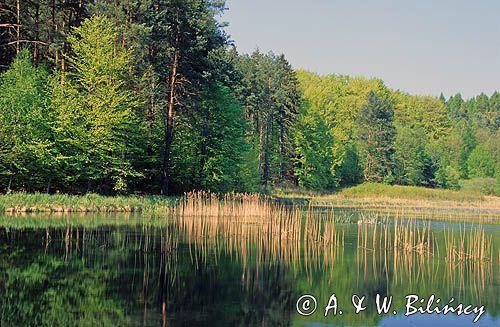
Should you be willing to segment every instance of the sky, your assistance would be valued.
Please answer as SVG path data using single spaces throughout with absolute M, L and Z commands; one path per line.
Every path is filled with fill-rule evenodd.
M 413 94 L 438 96 L 442 92 L 447 97 L 460 92 L 466 99 L 484 92 L 489 95 L 496 90 L 500 90 L 500 1 L 496 0 L 334 0 L 226 0 L 227 10 L 221 19 L 230 24 L 226 29 L 240 52 L 248 53 L 258 48 L 264 52 L 272 51 L 277 54 L 284 53 L 294 68 L 304 69 L 322 74 L 347 74 L 353 76 L 379 77 L 390 87 Z

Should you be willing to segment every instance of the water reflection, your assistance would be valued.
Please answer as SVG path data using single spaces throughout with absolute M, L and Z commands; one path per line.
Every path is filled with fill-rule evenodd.
M 416 221 L 382 224 L 364 224 L 334 223 L 332 217 L 306 215 L 303 220 L 295 217 L 296 212 L 283 209 L 273 212 L 273 220 L 262 220 L 257 212 L 249 212 L 247 218 L 205 211 L 193 216 L 181 211 L 167 219 L 128 215 L 128 223 L 123 223 L 124 217 L 32 218 L 22 226 L 18 221 L 10 225 L 3 220 L 0 230 L 0 326 L 56 325 L 65 326 L 81 325 L 208 326 L 274 326 L 316 323 L 352 325 L 396 325 L 406 321 L 400 316 L 378 315 L 374 304 L 375 294 L 393 295 L 395 308 L 402 312 L 405 294 L 418 294 L 425 297 L 434 294 L 443 299 L 455 298 L 460 302 L 486 305 L 488 316 L 479 321 L 485 325 L 498 323 L 500 282 L 499 277 L 498 231 L 490 232 L 486 226 L 483 231 L 492 244 L 486 260 L 451 256 L 448 252 L 451 234 L 458 241 L 464 233 L 461 229 L 444 229 L 436 225 Z M 295 311 L 295 300 L 304 293 L 314 294 L 322 308 L 334 292 L 344 309 L 345 315 L 323 317 L 321 310 L 309 317 L 299 316 Z M 367 295 L 367 311 L 355 316 L 350 302 L 352 294 Z M 471 323 L 473 316 L 452 318 L 440 316 L 432 318 L 433 324 L 448 321 Z M 464 240 L 465 250 L 469 240 Z M 419 318 L 411 317 L 418 324 Z M 460 249 L 457 241 L 455 251 Z

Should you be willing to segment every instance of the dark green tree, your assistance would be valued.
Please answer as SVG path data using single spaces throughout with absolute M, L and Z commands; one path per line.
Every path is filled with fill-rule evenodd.
M 210 67 L 209 54 L 212 50 L 224 46 L 227 40 L 219 22 L 214 17 L 224 10 L 224 1 L 188 0 L 156 0 L 150 2 L 149 12 L 151 29 L 150 52 L 155 73 L 163 88 L 161 94 L 162 112 L 164 120 L 163 156 L 161 174 L 161 193 L 167 195 L 169 191 L 169 185 L 171 150 L 173 140 L 175 119 L 178 109 L 185 107 L 190 95 L 200 91 Z
M 172 182 L 178 189 L 173 190 L 177 192 L 190 190 L 194 188 L 223 192 L 237 190 L 242 191 L 254 189 L 257 183 L 257 171 L 256 162 L 248 161 L 248 155 L 251 151 L 251 147 L 246 138 L 247 127 L 242 107 L 228 88 L 218 83 L 208 88 L 202 95 L 196 105 L 200 110 L 191 109 L 189 116 L 185 115 L 179 116 L 179 122 L 176 131 L 176 141 L 172 147 Z
M 357 120 L 358 134 L 358 141 L 361 159 L 363 163 L 363 172 L 365 181 L 376 182 L 390 181 L 393 175 L 394 163 L 394 143 L 396 132 L 394 125 L 394 110 L 392 104 L 386 99 L 380 97 L 374 92 L 368 93 L 367 103 L 361 109 L 358 114 Z
M 394 146 L 395 150 L 394 156 L 395 160 L 395 175 L 397 184 L 410 185 L 419 185 L 427 183 L 425 170 L 427 165 L 429 165 L 429 160 L 425 147 L 426 137 L 423 131 L 417 128 L 413 129 L 403 127 L 398 130 L 396 137 Z
M 295 157 L 292 134 L 294 125 L 297 120 L 301 93 L 296 75 L 284 55 L 277 56 L 272 53 L 264 54 L 257 50 L 250 55 L 240 56 L 237 62 L 238 67 L 242 73 L 242 87 L 238 90 L 239 97 L 245 108 L 246 116 L 250 123 L 250 137 L 254 147 L 258 153 L 259 168 L 261 184 L 266 186 L 274 183 L 278 184 L 293 180 L 293 158 Z

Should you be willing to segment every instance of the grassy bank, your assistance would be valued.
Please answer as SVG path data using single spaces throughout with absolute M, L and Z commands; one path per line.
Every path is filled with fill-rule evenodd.
M 459 210 L 470 212 L 500 215 L 500 197 L 487 196 L 471 191 L 458 191 L 409 186 L 395 186 L 371 183 L 366 183 L 328 194 L 321 194 L 299 190 L 275 190 L 272 195 L 287 202 L 309 204 L 313 206 L 344 207 L 375 209 L 404 210 Z M 149 212 L 160 211 L 171 206 L 180 198 L 155 196 L 138 196 L 134 195 L 120 196 L 103 196 L 95 194 L 73 195 L 57 194 L 53 195 L 43 194 L 14 193 L 0 196 L 0 212 L 12 213 L 41 212 L 124 212 L 145 211 Z
M 460 191 L 410 186 L 389 185 L 372 183 L 363 184 L 343 189 L 337 192 L 328 194 L 317 194 L 305 192 L 298 192 L 282 190 L 277 190 L 274 195 L 281 198 L 307 201 L 313 205 L 325 205 L 343 207 L 372 208 L 388 207 L 430 209 L 464 209 L 494 211 L 500 213 L 500 197 L 490 196 L 485 196 L 478 192 L 460 190 Z
M 13 194 L 0 195 L 0 212 L 101 212 L 123 212 L 146 211 L 153 211 L 170 206 L 174 203 L 175 198 L 169 198 L 158 196 L 136 196 L 132 195 L 122 196 L 105 196 L 94 194 L 78 195 L 56 194 L 52 195 L 37 193 L 32 194 L 26 193 L 11 193 Z

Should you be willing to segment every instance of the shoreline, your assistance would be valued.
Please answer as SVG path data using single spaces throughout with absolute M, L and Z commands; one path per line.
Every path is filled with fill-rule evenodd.
M 8 194 L 0 195 L 0 213 L 7 214 L 56 213 L 98 213 L 121 212 L 146 212 L 162 210 L 173 206 L 177 199 L 176 197 L 145 196 L 131 195 L 106 196 L 95 194 L 76 195 L 60 194 L 24 193 L 12 193 Z
M 475 216 L 500 217 L 500 197 L 446 190 L 367 184 L 363 184 L 329 194 L 311 194 L 287 193 L 280 190 L 275 190 L 268 195 L 262 195 L 281 203 L 293 205 L 301 205 L 321 209 L 354 209 L 379 212 L 390 214 L 401 214 L 416 215 L 420 213 L 429 215 L 442 216 L 456 215 L 465 216 L 470 215 L 471 220 L 477 220 Z M 9 215 L 45 213 L 91 213 L 164 212 L 173 207 L 182 197 L 166 197 L 154 195 L 128 195 L 106 196 L 95 194 L 76 195 L 31 193 L 12 193 L 0 195 L 0 213 Z M 413 190 L 415 195 L 411 198 Z

